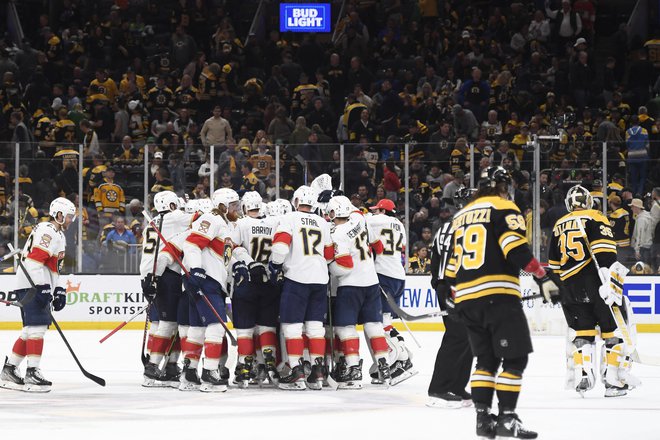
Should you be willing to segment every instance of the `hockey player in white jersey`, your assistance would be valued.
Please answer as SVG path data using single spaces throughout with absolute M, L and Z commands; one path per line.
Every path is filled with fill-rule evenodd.
M 337 292 L 333 310 L 333 322 L 335 333 L 340 340 L 343 357 L 339 362 L 335 376 L 340 388 L 360 388 L 362 379 L 362 361 L 359 355 L 359 336 L 356 329 L 356 324 L 364 324 L 365 337 L 368 341 L 369 347 L 377 366 L 380 382 L 389 383 L 390 377 L 390 368 L 387 358 L 389 349 L 386 341 L 382 323 L 382 312 L 378 280 L 371 251 L 382 251 L 382 245 L 378 239 L 369 240 L 376 235 L 370 231 L 363 215 L 359 214 L 346 196 L 335 196 L 329 202 L 326 209 L 328 217 L 335 225 L 331 235 L 335 246 L 335 255 L 330 267 L 331 273 L 337 277 Z
M 188 317 L 187 301 L 182 301 L 182 287 L 181 270 L 176 263 L 168 265 L 153 265 L 157 246 L 159 246 L 159 259 L 164 247 L 153 228 L 149 226 L 144 230 L 143 250 L 140 268 L 143 292 L 150 302 L 155 300 L 158 322 L 157 327 L 152 324 L 153 333 L 149 361 L 145 367 L 143 386 L 160 386 L 164 384 L 178 385 L 180 372 L 177 361 L 181 348 L 180 339 L 176 337 L 178 324 L 187 325 Z M 163 191 L 154 195 L 154 206 L 159 215 L 156 220 L 160 225 L 160 230 L 167 242 L 190 227 L 194 215 L 180 211 L 180 199 L 173 191 Z M 171 352 L 164 370 L 159 367 L 165 354 L 169 352 L 171 347 Z
M 194 222 L 183 246 L 184 264 L 192 276 L 185 280 L 186 292 L 194 297 L 194 307 L 190 307 L 189 326 L 184 357 L 184 369 L 179 390 L 199 390 L 207 392 L 226 392 L 228 382 L 226 377 L 221 377 L 219 369 L 220 360 L 223 350 L 224 329 L 201 296 L 206 296 L 217 313 L 226 321 L 226 312 L 224 299 L 226 295 L 227 270 L 224 262 L 229 259 L 230 245 L 230 229 L 226 220 L 235 221 L 238 216 L 239 198 L 236 192 L 225 187 L 214 192 L 211 198 L 215 209 L 210 213 L 204 214 Z M 197 368 L 203 349 L 205 356 L 201 379 L 198 378 Z
M 321 389 L 324 377 L 325 332 L 323 324 L 327 310 L 327 287 L 329 279 L 327 264 L 334 258 L 334 247 L 330 234 L 330 225 L 322 218 L 310 212 L 317 199 L 317 193 L 307 186 L 300 186 L 293 195 L 293 206 L 297 210 L 282 217 L 274 238 L 269 269 L 272 281 L 283 283 L 280 307 L 280 320 L 291 370 L 290 374 L 281 378 L 278 387 L 287 390 Z M 312 362 L 312 371 L 306 382 L 302 358 L 304 349 L 303 334 L 303 325 L 309 344 L 309 351 Z
M 23 326 L 21 334 L 14 344 L 11 353 L 6 359 L 0 377 L 0 387 L 10 389 L 32 392 L 49 392 L 53 383 L 44 378 L 39 368 L 43 349 L 45 332 L 51 323 L 50 306 L 55 311 L 61 311 L 66 305 L 66 291 L 59 278 L 59 263 L 64 258 L 66 241 L 63 233 L 75 219 L 76 209 L 73 203 L 65 198 L 59 197 L 51 202 L 49 209 L 50 220 L 38 224 L 31 233 L 25 245 L 21 256 L 24 266 L 35 285 L 33 290 L 23 270 L 18 270 L 15 292 L 22 303 L 21 314 Z M 20 375 L 18 369 L 21 363 L 27 356 L 27 368 L 24 379 Z
M 250 380 L 254 379 L 255 345 L 254 336 L 256 331 L 264 364 L 259 366 L 264 377 L 266 372 L 271 379 L 277 379 L 276 360 L 277 344 L 276 327 L 278 323 L 280 294 L 279 287 L 269 282 L 267 265 L 270 258 L 273 239 L 279 222 L 278 217 L 269 217 L 261 216 L 262 199 L 258 192 L 251 191 L 243 195 L 241 205 L 244 216 L 237 221 L 239 236 L 237 245 L 247 250 L 250 258 L 234 264 L 234 286 L 232 299 L 233 323 L 237 330 L 238 348 L 238 359 L 235 372 L 235 382 L 245 388 Z M 249 273 L 249 280 L 245 280 L 243 274 L 246 267 Z M 244 270 L 237 270 L 238 265 Z
M 367 217 L 367 223 L 381 241 L 383 245 L 383 252 L 376 257 L 375 266 L 381 288 L 398 302 L 403 293 L 405 286 L 405 270 L 403 266 L 404 255 L 407 243 L 404 226 L 396 216 L 395 203 L 388 199 L 382 199 L 374 206 L 370 208 L 375 214 Z M 412 354 L 406 345 L 403 338 L 392 324 L 392 320 L 398 317 L 381 294 L 381 301 L 383 312 L 383 325 L 388 338 L 388 344 L 391 350 L 389 359 L 392 367 L 392 383 L 396 384 L 411 377 L 418 373 L 413 368 L 411 359 Z M 372 379 L 377 377 L 372 367 Z

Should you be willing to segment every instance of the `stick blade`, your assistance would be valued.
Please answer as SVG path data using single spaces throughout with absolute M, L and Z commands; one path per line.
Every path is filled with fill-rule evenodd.
M 106 386 L 106 381 L 102 378 L 94 375 L 84 370 L 83 374 L 89 379 L 101 386 L 104 387 Z

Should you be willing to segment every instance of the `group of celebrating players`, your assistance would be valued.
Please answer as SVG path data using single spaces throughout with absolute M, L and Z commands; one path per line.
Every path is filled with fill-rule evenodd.
M 148 311 L 151 323 L 144 370 L 144 386 L 172 386 L 184 391 L 225 392 L 229 386 L 227 318 L 228 314 L 236 330 L 238 354 L 232 382 L 239 387 L 273 385 L 285 390 L 321 389 L 324 385 L 350 389 L 361 388 L 362 366 L 357 325 L 362 323 L 373 364 L 369 370 L 373 384 L 394 385 L 415 375 L 409 350 L 391 322 L 395 316 L 382 295 L 402 296 L 405 274 L 401 259 L 407 242 L 402 223 L 395 217 L 393 201 L 383 200 L 367 215 L 356 209 L 347 197 L 332 189 L 330 176 L 321 175 L 310 185 L 297 188 L 290 203 L 281 199 L 265 204 L 257 192 L 245 192 L 241 199 L 233 189 L 218 189 L 210 199 L 192 200 L 185 204 L 172 191 L 163 191 L 154 196 L 155 217 L 145 230 L 140 268 L 143 292 L 150 305 Z M 50 323 L 49 305 L 62 309 L 63 290 L 58 280 L 57 262 L 64 248 L 63 232 L 75 217 L 75 207 L 63 198 L 51 203 L 51 221 L 38 225 L 23 251 L 28 272 L 37 284 L 37 296 L 22 308 L 24 328 L 3 368 L 0 387 L 47 392 L 51 386 L 38 369 L 45 331 Z M 28 372 L 23 379 L 17 369 L 24 357 L 28 359 Z M 27 294 L 29 285 L 20 279 L 17 293 L 20 299 Z
M 406 278 L 402 263 L 407 237 L 391 200 L 383 199 L 367 215 L 356 209 L 344 195 L 332 189 L 330 177 L 325 174 L 295 191 L 291 203 L 281 199 L 265 204 L 257 192 L 238 193 L 225 187 L 214 192 L 211 198 L 182 203 L 174 192 L 162 191 L 153 198 L 156 215 L 145 231 L 141 267 L 142 289 L 149 302 L 150 334 L 144 370 L 144 386 L 171 386 L 183 391 L 225 392 L 229 385 L 227 315 L 236 329 L 238 354 L 232 383 L 241 388 L 270 385 L 285 390 L 319 390 L 324 386 L 347 389 L 362 388 L 362 366 L 357 325 L 362 323 L 372 361 L 369 371 L 373 384 L 394 385 L 415 375 L 409 350 L 391 322 L 396 316 L 384 297 L 400 298 Z M 538 434 L 525 428 L 515 412 L 525 370 L 532 347 L 529 327 L 521 305 L 520 270 L 533 274 L 546 301 L 561 304 L 569 327 L 567 342 L 567 386 L 583 394 L 596 386 L 596 336 L 603 338 L 600 369 L 606 397 L 619 397 L 641 384 L 630 372 L 635 346 L 625 322 L 616 319 L 631 312 L 621 289 L 627 270 L 617 262 L 617 252 L 610 224 L 594 207 L 590 192 L 578 185 L 570 189 L 565 202 L 569 213 L 557 221 L 552 233 L 547 271 L 531 253 L 525 234 L 526 221 L 509 197 L 511 177 L 502 167 L 490 167 L 482 172 L 476 193 L 460 190 L 461 208 L 439 231 L 434 241 L 431 282 L 449 316 L 430 391 L 437 400 L 472 400 L 477 412 L 476 434 L 482 438 L 536 438 Z M 50 308 L 61 310 L 67 302 L 58 275 L 58 263 L 64 255 L 64 231 L 76 217 L 75 205 L 59 197 L 50 206 L 51 221 L 36 226 L 23 249 L 24 270 L 18 274 L 17 289 L 24 327 L 4 365 L 0 378 L 0 387 L 30 391 L 49 391 L 51 386 L 39 370 L 44 334 L 51 321 Z M 477 357 L 469 393 L 465 392 L 473 357 Z M 495 393 L 500 407 L 498 416 L 490 412 Z M 27 357 L 26 376 L 21 377 L 18 368 Z

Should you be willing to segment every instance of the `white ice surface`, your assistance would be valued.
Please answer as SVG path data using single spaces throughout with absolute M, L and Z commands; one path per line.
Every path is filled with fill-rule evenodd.
M 424 348 L 415 350 L 414 363 L 421 373 L 417 376 L 388 390 L 375 389 L 365 382 L 363 390 L 288 392 L 270 389 L 240 390 L 233 388 L 223 394 L 184 393 L 173 389 L 146 389 L 141 387 L 140 347 L 142 331 L 121 331 L 103 344 L 97 343 L 106 331 L 65 331 L 85 368 L 107 380 L 107 386 L 103 388 L 83 377 L 54 329 L 47 333 L 42 368 L 45 376 L 55 384 L 49 394 L 31 394 L 0 389 L 0 439 L 140 439 L 203 438 L 344 440 L 363 439 L 391 440 L 400 439 L 473 439 L 475 415 L 472 408 L 455 410 L 426 408 L 427 389 L 442 333 L 420 332 L 415 334 Z M 563 390 L 564 364 L 564 342 L 562 337 L 534 336 L 535 349 L 525 375 L 518 411 L 526 427 L 539 431 L 541 439 L 582 440 L 594 439 L 641 440 L 660 439 L 660 367 L 635 365 L 633 372 L 642 379 L 644 385 L 623 398 L 605 399 L 601 383 L 582 400 L 577 393 Z M 660 354 L 660 334 L 640 334 L 639 352 Z M 0 353 L 9 353 L 18 331 L 0 331 Z

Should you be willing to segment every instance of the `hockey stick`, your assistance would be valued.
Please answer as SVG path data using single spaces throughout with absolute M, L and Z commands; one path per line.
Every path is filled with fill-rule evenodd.
M 421 345 L 416 338 L 406 323 L 404 319 L 400 319 L 403 325 L 415 343 L 420 349 L 422 348 Z
M 413 321 L 447 315 L 446 311 L 433 312 L 431 313 L 420 315 L 411 315 L 401 309 L 395 299 L 389 294 L 380 286 L 379 287 L 381 292 L 384 296 L 388 304 L 392 309 L 399 317 L 408 321 Z
M 330 286 L 328 284 L 328 324 L 330 332 L 330 347 L 331 351 L 330 360 L 330 370 L 326 379 L 329 386 L 334 390 L 338 390 L 338 384 L 332 376 L 334 369 L 334 339 L 335 335 L 332 314 L 332 298 Z
M 631 347 L 635 347 L 634 351 L 630 354 L 631 359 L 635 362 L 642 364 L 660 366 L 660 360 L 654 357 L 642 356 L 638 351 L 633 342 L 628 325 L 623 317 L 619 308 L 614 302 L 612 305 L 608 307 L 616 324 L 620 331 L 627 346 Z M 606 285 L 608 280 L 603 279 L 603 275 L 600 271 L 600 267 L 598 262 L 594 255 L 588 236 L 581 221 L 579 219 L 577 223 L 585 241 L 589 254 L 595 266 L 602 285 Z
M 58 323 L 54 317 L 49 306 L 47 309 L 51 320 L 62 339 L 84 376 L 93 381 L 101 386 L 105 386 L 106 384 L 105 380 L 88 372 L 81 364 L 62 331 Z M 36 290 L 36 286 L 20 258 L 16 259 L 19 266 L 32 288 Z M 8 247 L 13 253 L 14 249 L 11 244 L 7 244 Z
M 233 334 L 231 333 L 224 320 L 220 316 L 207 297 L 200 288 L 197 293 L 202 297 L 206 304 L 218 320 L 225 330 L 231 342 L 232 346 L 237 346 L 237 341 Z M 162 235 L 160 231 L 156 226 L 153 221 L 145 210 L 141 213 L 143 213 L 144 217 L 148 222 L 152 226 L 163 242 L 164 246 L 168 246 L 169 243 L 167 241 Z M 172 253 L 173 257 L 177 263 L 182 269 L 186 277 L 190 279 L 190 272 L 186 269 L 178 255 L 176 253 Z
M 100 340 L 99 343 L 102 343 L 121 329 L 136 318 L 138 316 L 143 313 L 147 311 L 147 310 L 150 306 L 148 303 L 147 305 L 140 309 L 125 321 L 118 326 Z

